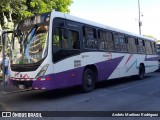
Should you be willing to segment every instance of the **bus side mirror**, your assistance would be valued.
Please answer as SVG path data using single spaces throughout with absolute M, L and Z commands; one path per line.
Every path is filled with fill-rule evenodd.
M 2 31 L 2 45 L 6 45 L 7 39 L 8 39 L 7 35 L 11 33 L 12 35 L 13 33 L 13 31 Z

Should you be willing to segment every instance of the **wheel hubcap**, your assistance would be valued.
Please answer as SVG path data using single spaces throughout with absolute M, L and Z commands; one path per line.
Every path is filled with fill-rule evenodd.
M 92 85 L 93 83 L 93 77 L 90 75 L 89 74 L 87 81 L 87 85 L 88 87 Z

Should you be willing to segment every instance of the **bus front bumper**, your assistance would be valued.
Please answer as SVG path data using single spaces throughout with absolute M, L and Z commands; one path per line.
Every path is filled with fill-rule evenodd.
M 49 78 L 45 78 L 31 79 L 30 80 L 24 79 L 23 80 L 21 79 L 15 78 L 17 79 L 13 78 L 10 78 L 9 81 L 10 85 L 17 87 L 20 89 L 28 89 L 37 90 L 50 89 L 51 84 L 51 80 Z

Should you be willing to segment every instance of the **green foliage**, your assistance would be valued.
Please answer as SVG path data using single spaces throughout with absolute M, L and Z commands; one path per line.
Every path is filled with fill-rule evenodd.
M 156 40 L 156 38 L 151 35 L 142 35 L 149 38 L 152 38 Z
M 34 14 L 38 14 L 51 11 L 53 8 L 59 11 L 64 12 L 69 12 L 68 6 L 70 6 L 72 2 L 72 0 L 33 0 L 29 3 L 31 4 L 28 6 L 32 12 Z
M 160 40 L 158 40 L 155 42 L 159 44 L 160 42 Z
M 23 19 L 33 15 L 35 14 L 39 14 L 47 12 L 49 12 L 53 9 L 57 9 L 55 10 L 68 13 L 69 11 L 68 5 L 69 6 L 71 5 L 73 1 L 71 0 L 0 0 L 1 1 L 0 4 L 0 23 L 4 29 L 5 25 L 4 15 L 6 16 L 7 20 L 13 20 L 14 23 L 18 22 Z
M 0 17 L 1 19 L 0 20 L 3 28 L 6 21 L 4 21 L 4 15 L 8 18 L 6 19 L 11 21 L 13 20 L 15 22 L 21 20 L 23 18 L 28 17 L 26 16 L 31 16 L 32 14 L 32 13 L 28 11 L 26 4 L 26 0 L 1 0 L 0 5 L 0 12 L 1 10 Z

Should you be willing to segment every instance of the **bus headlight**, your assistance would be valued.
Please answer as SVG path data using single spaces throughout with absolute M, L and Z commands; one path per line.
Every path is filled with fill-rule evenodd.
M 49 65 L 50 64 L 45 64 L 47 65 L 43 66 L 39 73 L 37 74 L 36 78 L 40 77 L 44 75 Z

